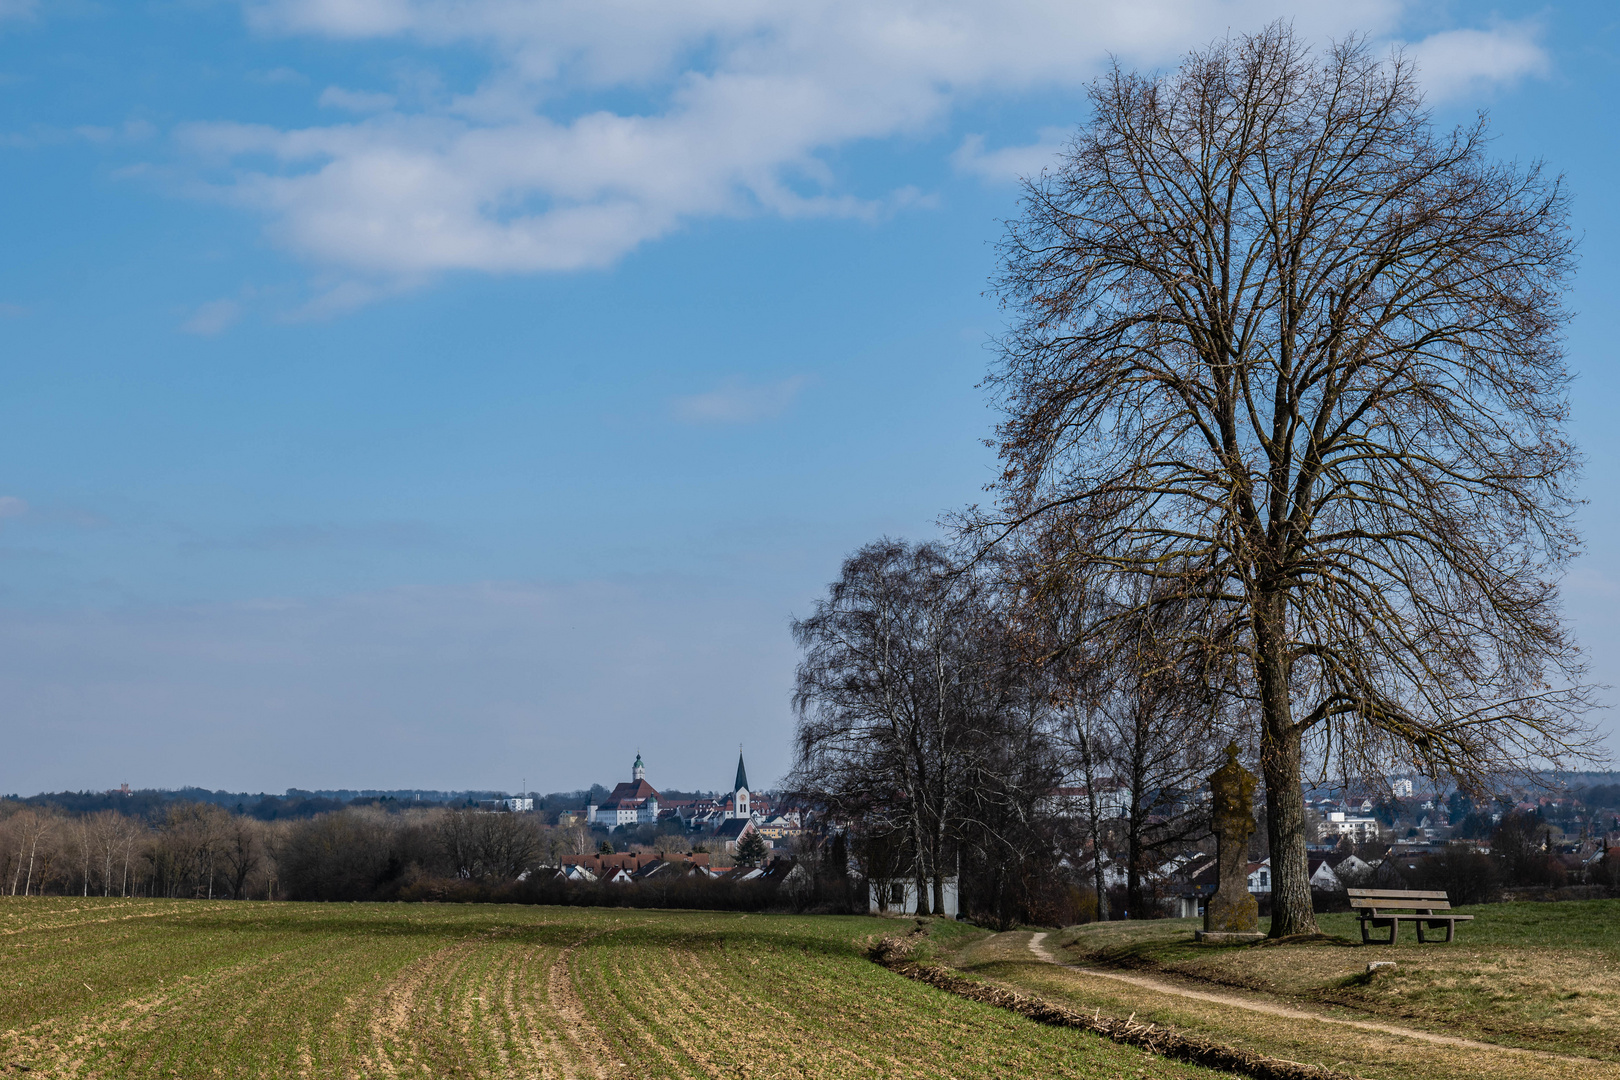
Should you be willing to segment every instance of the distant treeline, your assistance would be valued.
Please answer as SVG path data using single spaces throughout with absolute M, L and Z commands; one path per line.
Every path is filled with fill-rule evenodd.
M 149 821 L 160 821 L 172 806 L 192 803 L 212 805 L 262 821 L 305 819 L 351 807 L 372 806 L 393 811 L 414 807 L 453 806 L 473 808 L 488 800 L 508 797 L 509 793 L 493 791 L 450 792 L 407 789 L 390 791 L 368 790 L 314 790 L 288 789 L 284 795 L 255 794 L 189 787 L 172 790 L 49 792 L 24 797 L 16 795 L 5 796 L 3 801 L 39 808 L 51 808 L 73 816 L 108 811 Z M 591 802 L 601 802 L 610 792 L 599 783 L 587 789 L 528 796 L 535 800 L 535 810 L 554 820 L 558 813 L 583 811 Z M 662 792 L 666 799 L 708 798 L 714 793 L 671 791 Z
M 74 895 L 330 901 L 445 900 L 698 907 L 755 910 L 775 904 L 845 910 L 853 893 L 841 874 L 825 884 L 823 869 L 834 865 L 814 842 L 802 845 L 794 889 L 779 897 L 776 880 L 730 883 L 671 867 L 668 875 L 626 886 L 558 881 L 556 870 L 566 856 L 596 852 L 601 841 L 583 826 L 556 827 L 535 814 L 494 812 L 471 807 L 360 800 L 311 816 L 263 819 L 213 803 L 169 801 L 150 817 L 105 809 L 75 814 L 53 805 L 0 799 L 0 892 L 10 895 Z M 687 851 L 691 841 L 683 835 L 657 836 L 653 850 Z M 713 866 L 729 866 L 732 858 L 718 850 L 710 855 Z
M 372 794 L 341 801 L 315 792 L 293 791 L 284 796 L 205 800 L 185 800 L 168 791 L 112 796 L 116 809 L 96 808 L 103 796 L 64 794 L 0 801 L 0 893 L 325 901 L 392 900 L 511 902 L 736 909 L 851 910 L 864 904 L 865 893 L 850 872 L 851 860 L 880 878 L 891 878 L 903 852 L 893 849 L 893 837 L 853 832 L 847 852 L 840 837 L 797 841 L 793 856 L 802 869 L 787 892 L 779 879 L 743 883 L 674 872 L 626 885 L 559 881 L 555 869 L 568 856 L 595 853 L 603 837 L 580 825 L 551 825 L 543 814 L 487 813 L 466 793 L 450 804 Z M 1435 855 L 1385 856 L 1386 844 L 1362 844 L 1357 853 L 1377 865 L 1358 884 L 1393 888 L 1444 887 L 1458 903 L 1478 903 L 1520 890 L 1620 889 L 1620 860 L 1602 857 L 1612 816 L 1581 818 L 1580 827 L 1600 830 L 1590 837 L 1560 828 L 1561 813 L 1576 802 L 1589 808 L 1615 805 L 1620 785 L 1580 787 L 1532 811 L 1515 811 L 1508 801 L 1476 804 L 1454 795 L 1460 835 L 1486 843 L 1489 855 L 1458 845 Z M 1023 920 L 1059 925 L 1097 918 L 1104 910 L 1085 877 L 1048 868 L 1018 885 L 1030 899 Z M 992 922 L 1002 918 L 1005 882 L 968 850 L 961 863 L 961 910 Z M 1154 915 L 1177 894 L 1176 881 L 1145 880 L 1138 904 L 1118 885 L 1107 899 L 1115 910 Z M 631 839 L 642 849 L 684 852 L 702 838 L 646 827 L 632 835 L 612 834 L 621 848 Z M 1116 845 L 1123 823 L 1112 821 L 1105 843 Z M 716 850 L 710 857 L 719 866 L 732 860 Z

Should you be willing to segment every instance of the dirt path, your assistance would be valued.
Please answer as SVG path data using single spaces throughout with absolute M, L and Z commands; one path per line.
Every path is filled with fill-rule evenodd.
M 1028 942 L 1029 951 L 1040 960 L 1090 976 L 1122 982 L 1157 992 L 1289 1019 L 1332 1024 L 1441 1045 L 1524 1055 L 1565 1061 L 1584 1062 L 1594 1059 L 1519 1048 L 1376 1022 L 1344 1019 L 1263 1001 L 1229 992 L 1200 991 L 1153 977 L 1090 968 L 1064 961 L 1045 946 L 1048 932 L 1034 932 Z

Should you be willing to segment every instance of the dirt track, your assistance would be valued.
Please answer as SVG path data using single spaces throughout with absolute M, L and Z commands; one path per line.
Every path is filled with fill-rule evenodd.
M 1092 968 L 1066 962 L 1054 954 L 1045 944 L 1048 932 L 1033 932 L 1028 941 L 1029 951 L 1039 960 L 1087 976 L 1118 981 L 1155 992 L 1288 1019 L 1343 1026 L 1370 1032 L 1439 1045 L 1498 1053 L 1520 1055 L 1546 1060 L 1600 1065 L 1595 1059 L 1513 1047 L 1372 1021 L 1351 1020 L 1279 1004 L 1232 992 L 1199 990 L 1167 980 L 1143 975 Z

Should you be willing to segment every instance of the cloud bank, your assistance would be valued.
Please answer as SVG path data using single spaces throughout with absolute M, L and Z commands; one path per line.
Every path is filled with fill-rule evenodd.
M 848 0 L 784 5 L 763 0 L 601 0 L 247 0 L 249 23 L 263 34 L 394 43 L 483 62 L 485 73 L 462 93 L 433 89 L 433 79 L 395 94 L 328 87 L 319 103 L 360 115 L 349 121 L 292 129 L 223 121 L 189 124 L 178 132 L 186 147 L 216 166 L 213 193 L 264 214 L 275 241 L 339 279 L 347 295 L 316 303 L 336 311 L 445 271 L 522 272 L 597 269 L 697 218 L 759 214 L 789 217 L 870 215 L 897 193 L 846 191 L 828 157 L 858 142 L 937 133 L 960 105 L 980 98 L 1078 87 L 1114 54 L 1130 63 L 1161 64 L 1234 28 L 1258 27 L 1282 14 L 1309 36 L 1393 32 L 1404 12 L 1400 0 L 1349 0 L 1332 6 L 1237 0 L 1023 0 L 1015 2 Z M 1446 32 L 1413 45 L 1442 93 L 1545 70 L 1546 59 L 1526 25 Z M 982 137 L 969 138 L 953 156 L 958 170 L 998 182 L 1037 170 L 1061 141 L 1049 130 L 1034 144 L 986 152 Z

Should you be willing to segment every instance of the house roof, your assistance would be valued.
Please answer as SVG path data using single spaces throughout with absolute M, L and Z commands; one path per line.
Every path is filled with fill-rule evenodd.
M 614 809 L 622 803 L 639 802 L 649 798 L 658 799 L 658 793 L 644 780 L 619 783 L 600 806 L 604 809 Z
M 619 869 L 623 869 L 633 872 L 648 864 L 657 861 L 659 857 L 653 852 L 623 852 L 607 854 L 563 855 L 560 861 L 564 867 L 576 865 L 583 866 L 598 874 Z
M 716 829 L 714 835 L 722 839 L 740 839 L 743 832 L 753 824 L 751 819 L 732 818 L 725 821 Z

